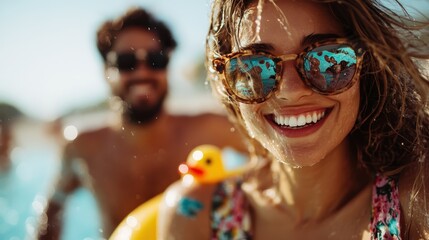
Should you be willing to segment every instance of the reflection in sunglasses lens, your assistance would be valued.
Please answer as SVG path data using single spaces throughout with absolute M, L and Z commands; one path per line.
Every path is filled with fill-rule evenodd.
M 354 50 L 350 47 L 346 45 L 328 45 L 313 49 L 304 56 L 304 66 L 305 76 L 316 89 L 328 93 L 337 91 L 344 88 L 349 85 L 349 84 L 353 78 L 356 68 L 357 59 Z
M 238 97 L 248 100 L 259 99 L 265 98 L 274 88 L 276 80 L 275 81 L 276 64 L 271 58 L 261 55 L 250 55 L 233 58 L 228 62 L 226 67 L 227 81 L 231 88 Z

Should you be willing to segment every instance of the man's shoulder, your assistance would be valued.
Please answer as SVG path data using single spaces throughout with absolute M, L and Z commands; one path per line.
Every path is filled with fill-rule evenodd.
M 113 134 L 114 132 L 112 128 L 107 126 L 105 126 L 100 128 L 87 130 L 78 133 L 78 135 L 73 142 L 77 142 L 77 143 L 81 142 L 92 141 L 100 139 L 103 139 Z
M 199 125 L 218 124 L 228 125 L 231 124 L 228 119 L 226 115 L 219 114 L 215 113 L 200 113 L 202 114 L 190 115 L 176 115 L 174 116 L 175 120 L 181 123 L 189 125 L 192 124 L 194 127 Z
M 183 133 L 182 136 L 187 139 L 188 143 L 192 145 L 207 144 L 211 144 L 219 146 L 219 147 L 230 146 L 235 148 L 242 152 L 246 152 L 246 148 L 241 135 L 236 129 L 233 123 L 228 120 L 227 116 L 218 114 L 206 113 L 208 114 L 202 114 L 175 122 L 175 126 Z
M 212 118 L 217 119 L 225 119 L 226 117 L 226 115 L 218 113 L 206 112 L 202 113 L 194 114 L 185 115 L 187 114 L 177 115 L 171 115 L 175 118 L 182 119 L 203 119 L 208 118 L 208 119 Z
M 107 127 L 104 127 L 100 128 L 78 132 L 78 134 L 76 138 L 68 143 L 65 147 L 70 151 L 75 152 L 79 152 L 85 149 L 87 149 L 94 148 L 96 144 L 101 144 L 112 137 L 114 133 L 114 132 L 111 128 Z
M 73 140 L 68 142 L 65 146 L 63 152 L 63 159 L 79 159 L 85 161 L 91 161 L 105 152 L 107 144 L 112 141 L 115 133 L 114 130 L 108 127 L 103 127 L 95 129 L 89 130 L 78 133 L 78 136 Z

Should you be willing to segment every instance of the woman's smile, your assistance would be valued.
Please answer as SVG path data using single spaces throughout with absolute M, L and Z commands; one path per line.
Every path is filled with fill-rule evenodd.
M 283 114 L 277 113 L 265 115 L 265 117 L 273 128 L 281 134 L 285 135 L 287 137 L 292 138 L 303 137 L 311 134 L 315 132 L 322 126 L 332 109 L 333 108 L 325 108 L 323 109 L 317 109 L 300 113 L 294 114 Z

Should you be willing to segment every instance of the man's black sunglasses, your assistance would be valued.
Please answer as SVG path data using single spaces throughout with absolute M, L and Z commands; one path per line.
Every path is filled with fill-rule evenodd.
M 107 54 L 107 60 L 106 62 L 109 67 L 115 67 L 119 69 L 117 70 L 124 71 L 132 71 L 136 69 L 139 63 L 143 63 L 149 68 L 153 70 L 162 70 L 166 68 L 168 64 L 169 60 L 169 55 L 161 51 L 147 51 L 143 49 L 139 49 L 131 52 L 120 52 L 120 53 L 112 51 Z

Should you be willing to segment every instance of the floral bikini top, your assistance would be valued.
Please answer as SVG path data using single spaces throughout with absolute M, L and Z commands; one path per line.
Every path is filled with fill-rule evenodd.
M 248 240 L 252 239 L 250 216 L 248 209 L 248 205 L 245 199 L 244 193 L 241 189 L 241 181 L 223 181 L 217 188 L 214 193 L 212 203 L 211 224 L 212 234 L 211 240 Z M 373 186 L 372 201 L 372 213 L 369 228 L 372 240 L 400 240 L 400 205 L 399 201 L 398 188 L 396 183 L 396 179 L 379 175 L 376 175 L 375 181 Z

